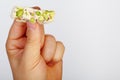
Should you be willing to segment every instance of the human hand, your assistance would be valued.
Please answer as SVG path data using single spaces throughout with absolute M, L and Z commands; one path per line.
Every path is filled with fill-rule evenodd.
M 56 41 L 54 37 L 51 35 L 45 35 L 44 32 L 44 26 L 41 24 L 35 23 L 33 24 L 29 22 L 25 23 L 19 22 L 14 21 L 14 22 L 10 30 L 6 44 L 6 48 L 8 56 L 12 71 L 14 80 L 62 80 L 62 59 L 64 52 L 64 46 L 60 41 Z

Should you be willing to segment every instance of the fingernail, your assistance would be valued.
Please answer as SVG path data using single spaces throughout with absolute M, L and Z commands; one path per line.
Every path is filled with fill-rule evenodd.
M 34 30 L 36 26 L 35 27 L 35 23 L 27 22 L 27 27 L 33 30 Z

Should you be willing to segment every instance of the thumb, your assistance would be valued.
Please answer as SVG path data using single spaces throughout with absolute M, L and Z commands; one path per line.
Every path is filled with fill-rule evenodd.
M 40 50 L 44 42 L 43 43 L 44 39 L 44 29 L 42 24 L 34 23 L 27 22 L 27 29 L 26 36 L 27 34 L 27 39 L 24 50 L 23 56 L 23 60 L 26 60 L 24 62 L 29 64 L 29 61 L 31 64 L 33 60 L 33 64 L 36 59 L 37 57 L 37 59 L 41 57 L 40 54 Z

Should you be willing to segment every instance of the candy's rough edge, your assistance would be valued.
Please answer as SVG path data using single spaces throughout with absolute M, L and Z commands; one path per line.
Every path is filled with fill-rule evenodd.
M 37 22 L 41 24 L 45 24 L 48 23 L 53 22 L 55 14 L 56 13 L 52 10 L 40 10 L 34 9 L 30 7 L 19 7 L 17 6 L 13 8 L 11 16 L 12 18 L 19 22 L 25 22 L 29 21 L 29 22 L 33 23 Z

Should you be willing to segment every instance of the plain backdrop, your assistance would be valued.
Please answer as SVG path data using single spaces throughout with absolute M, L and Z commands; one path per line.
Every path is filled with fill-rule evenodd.
M 12 75 L 5 48 L 5 44 L 8 34 L 8 32 L 13 21 L 14 20 L 10 18 L 11 11 L 14 6 L 39 6 L 43 9 L 48 9 L 55 10 L 56 12 L 55 21 L 52 23 L 45 25 L 45 32 L 48 34 L 53 34 L 56 38 L 58 40 L 62 40 L 65 45 L 66 49 L 64 57 L 63 76 L 63 80 L 120 80 L 120 0 L 50 0 L 52 1 L 46 0 L 1 0 L 0 3 L 0 80 L 13 80 Z

